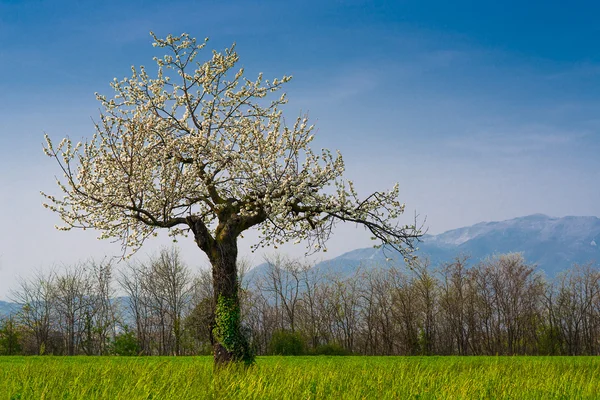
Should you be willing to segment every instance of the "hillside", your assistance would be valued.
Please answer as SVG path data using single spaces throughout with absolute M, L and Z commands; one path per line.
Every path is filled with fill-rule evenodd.
M 535 264 L 551 278 L 574 263 L 600 262 L 600 219 L 596 217 L 571 217 L 555 218 L 540 214 L 535 214 L 504 221 L 492 222 L 482 222 L 471 226 L 455 229 L 436 235 L 425 235 L 418 245 L 418 255 L 429 257 L 433 265 L 448 261 L 460 254 L 470 255 L 472 263 L 491 255 L 512 252 L 522 252 L 528 263 Z M 323 261 L 315 266 L 318 270 L 345 275 L 350 273 L 360 266 L 367 267 L 386 264 L 386 258 L 392 258 L 392 262 L 401 262 L 399 255 L 388 249 L 361 248 L 348 252 L 330 260 Z M 249 275 L 250 278 L 261 274 L 266 266 L 262 265 L 255 268 L 254 273 Z
M 18 310 L 18 305 L 11 303 L 3 301 L 0 301 L 0 318 L 6 316 L 10 315 L 14 313 Z

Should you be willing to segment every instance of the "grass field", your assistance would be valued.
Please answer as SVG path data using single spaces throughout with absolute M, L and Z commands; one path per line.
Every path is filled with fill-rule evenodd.
M 213 375 L 212 359 L 208 357 L 148 357 L 144 358 L 108 357 L 0 357 L 0 399 L 213 399 L 342 399 L 475 398 L 548 399 L 553 398 L 572 399 L 583 398 L 600 399 L 600 358 L 588 357 L 259 357 L 256 365 L 248 370 L 225 370 Z

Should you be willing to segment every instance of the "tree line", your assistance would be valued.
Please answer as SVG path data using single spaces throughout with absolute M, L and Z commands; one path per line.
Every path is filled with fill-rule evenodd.
M 265 267 L 248 279 L 248 266 L 238 262 L 242 329 L 256 354 L 453 355 L 600 355 L 600 269 L 596 264 L 574 265 L 550 281 L 518 253 L 492 256 L 480 262 L 472 262 L 465 255 L 435 266 L 420 258 L 407 267 L 385 263 L 379 267 L 359 268 L 350 275 L 330 274 L 301 261 L 280 256 L 268 257 Z M 22 280 L 12 294 L 13 300 L 21 306 L 17 312 L 0 320 L 0 354 L 109 355 L 185 355 L 212 354 L 215 301 L 210 270 L 201 270 L 195 274 L 182 262 L 177 249 L 162 249 L 159 255 L 144 262 L 130 264 L 118 271 L 108 262 L 86 262 Z

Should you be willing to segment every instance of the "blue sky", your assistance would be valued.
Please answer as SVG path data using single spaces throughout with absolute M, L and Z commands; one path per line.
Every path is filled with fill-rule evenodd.
M 130 1 L 77 2 L 0 0 L 0 181 L 3 187 L 0 198 L 0 300 L 19 275 L 91 257 L 119 254 L 119 246 L 96 241 L 94 232 L 54 232 L 57 217 L 41 207 L 40 190 L 56 193 L 52 178 L 59 171 L 41 152 L 44 131 L 57 140 L 67 135 L 75 139 L 90 137 L 98 108 L 93 92 L 110 94 L 109 81 L 129 75 L 131 65 L 151 65 L 156 51 L 151 45 L 150 29 L 161 35 L 186 32 L 199 38 L 210 37 L 209 47 L 220 50 L 236 41 L 242 64 L 250 76 L 262 71 L 268 77 L 295 76 L 287 89 L 290 101 L 285 114 L 293 117 L 306 110 L 318 129 L 315 146 L 341 150 L 346 160 L 347 174 L 362 192 L 388 188 L 398 181 L 407 207 L 407 222 L 416 210 L 432 234 L 482 221 L 501 220 L 538 212 L 560 217 L 567 215 L 600 215 L 600 26 L 597 22 L 600 6 L 595 2 L 357 1 L 222 1 L 186 2 Z M 360 228 L 340 227 L 330 243 L 328 257 L 371 244 Z M 205 262 L 191 243 L 182 243 L 185 259 L 194 267 Z M 240 252 L 259 264 L 261 255 L 248 255 L 250 237 L 241 243 Z M 155 251 L 164 238 L 143 248 L 141 258 Z M 286 247 L 286 251 L 299 256 L 304 249 Z

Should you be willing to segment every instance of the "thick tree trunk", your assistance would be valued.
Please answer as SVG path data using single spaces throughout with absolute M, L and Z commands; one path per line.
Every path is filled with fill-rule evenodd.
M 237 238 L 243 230 L 255 224 L 254 220 L 246 221 L 237 216 L 229 215 L 229 218 L 220 219 L 214 238 L 200 218 L 188 217 L 188 224 L 193 232 L 197 245 L 207 254 L 212 266 L 215 311 L 211 331 L 211 336 L 215 365 L 222 365 L 234 362 L 243 362 L 249 365 L 255 360 L 247 339 L 241 330 L 241 319 L 236 260 L 238 255 Z M 265 218 L 262 215 L 256 218 Z
M 236 262 L 238 252 L 236 238 L 225 241 L 216 241 L 209 257 L 212 265 L 215 312 L 212 334 L 214 360 L 216 365 L 221 365 L 233 362 L 251 363 L 253 360 L 247 339 L 241 331 L 241 322 L 238 279 Z
M 215 243 L 210 259 L 212 267 L 214 297 L 214 303 L 218 308 L 220 298 L 230 299 L 234 307 L 239 308 L 239 301 L 237 279 L 237 270 L 236 263 L 238 250 L 235 241 L 231 241 L 234 243 Z M 214 360 L 216 364 L 220 364 L 227 363 L 234 360 L 233 349 L 227 350 L 224 345 L 213 335 L 213 348 Z M 215 315 L 215 319 L 225 317 L 217 315 L 220 310 L 216 310 Z

